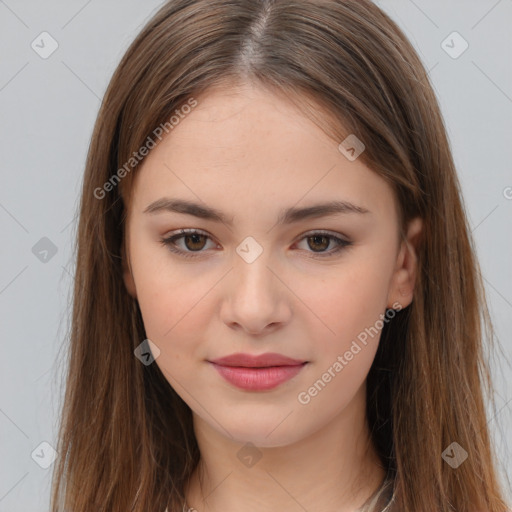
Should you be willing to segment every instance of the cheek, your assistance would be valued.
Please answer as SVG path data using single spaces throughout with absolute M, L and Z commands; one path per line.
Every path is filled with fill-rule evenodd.
M 208 309 L 207 293 L 208 287 L 197 286 L 193 287 L 180 286 L 180 282 L 175 279 L 170 283 L 164 278 L 155 283 L 155 288 L 145 288 L 140 295 L 139 303 L 147 337 L 158 346 L 160 353 L 155 362 L 171 384 L 178 391 L 181 384 L 188 382 L 199 360 L 204 359 L 204 334 L 213 312 Z
M 305 301 L 322 321 L 324 326 L 313 315 L 305 325 L 309 342 L 314 349 L 313 364 L 296 398 L 299 405 L 299 410 L 307 410 L 310 415 L 328 421 L 333 418 L 350 403 L 365 381 L 376 354 L 383 324 L 390 273 L 389 268 L 374 258 L 360 257 L 357 262 L 338 267 L 326 280 L 311 280 L 308 293 L 305 287 L 301 290 L 301 297 L 308 297 Z
M 316 334 L 311 339 L 320 338 L 320 344 L 325 347 L 328 352 L 342 348 L 360 333 L 374 325 L 385 311 L 386 307 L 389 283 L 391 276 L 391 264 L 384 257 L 376 257 L 371 251 L 361 251 L 355 255 L 329 270 L 329 274 L 322 278 L 314 276 L 302 281 L 296 280 L 299 284 L 294 289 L 307 305 L 312 313 L 307 316 L 312 319 L 307 322 L 312 325 L 316 322 Z
M 200 338 L 197 334 L 205 329 L 203 324 L 212 313 L 208 308 L 208 292 L 218 280 L 215 276 L 206 274 L 202 277 L 183 270 L 183 266 L 175 266 L 164 248 L 154 248 L 154 240 L 152 249 L 137 249 L 132 252 L 132 266 L 137 292 L 137 297 L 147 337 L 160 348 L 162 361 L 168 356 L 172 356 L 170 362 L 174 365 L 186 352 L 190 354 L 195 350 Z

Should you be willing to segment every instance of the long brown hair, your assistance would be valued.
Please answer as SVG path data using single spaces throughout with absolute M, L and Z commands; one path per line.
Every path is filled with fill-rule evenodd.
M 423 234 L 418 256 L 419 269 L 413 303 L 385 325 L 376 357 L 367 379 L 367 413 L 373 440 L 393 485 L 398 510 L 420 512 L 477 511 L 502 512 L 506 510 L 495 467 L 496 461 L 490 440 L 485 409 L 485 398 L 492 400 L 492 383 L 482 341 L 494 342 L 483 287 L 443 119 L 425 68 L 402 31 L 386 14 L 368 0 L 171 0 L 163 5 L 133 42 L 112 77 L 95 125 L 85 169 L 76 246 L 76 265 L 68 370 L 52 494 L 52 512 L 149 511 L 181 511 L 185 485 L 200 457 L 192 426 L 192 413 L 155 364 L 145 366 L 134 355 L 134 349 L 146 338 L 138 302 L 128 294 L 122 279 L 124 223 L 133 177 L 140 162 L 132 158 L 151 140 L 158 144 L 157 127 L 172 128 L 169 118 L 213 87 L 250 81 L 271 91 L 282 91 L 339 143 L 352 133 L 366 144 L 360 159 L 392 185 L 400 208 L 402 226 L 416 215 L 423 219 Z M 441 455 L 454 441 L 468 453 L 467 459 L 455 469 Z

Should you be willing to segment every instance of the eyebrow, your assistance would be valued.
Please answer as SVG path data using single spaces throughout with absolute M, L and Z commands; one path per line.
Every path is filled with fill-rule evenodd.
M 295 223 L 305 219 L 321 217 L 338 214 L 347 214 L 352 213 L 363 214 L 372 213 L 365 208 L 346 201 L 332 201 L 301 208 L 292 207 L 282 210 L 279 215 L 277 223 L 282 225 Z M 145 208 L 144 213 L 153 214 L 165 212 L 172 212 L 191 215 L 203 219 L 223 223 L 229 226 L 233 226 L 233 220 L 229 218 L 221 211 L 208 206 L 181 199 L 175 199 L 164 197 L 153 202 Z

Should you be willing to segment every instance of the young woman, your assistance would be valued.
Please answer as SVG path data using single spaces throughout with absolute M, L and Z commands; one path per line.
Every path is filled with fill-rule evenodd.
M 171 0 L 150 20 L 128 50 L 111 81 L 97 120 L 85 170 L 77 244 L 77 263 L 68 375 L 51 507 L 52 512 L 131 511 L 326 511 L 505 512 L 484 405 L 492 386 L 482 344 L 492 341 L 485 300 L 450 148 L 439 107 L 422 63 L 398 26 L 373 3 L 359 0 Z

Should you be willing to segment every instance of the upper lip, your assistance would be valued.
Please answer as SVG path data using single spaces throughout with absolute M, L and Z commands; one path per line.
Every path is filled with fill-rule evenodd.
M 305 363 L 306 361 L 294 359 L 277 353 L 266 353 L 256 356 L 244 353 L 236 353 L 224 357 L 212 360 L 210 362 L 220 365 L 226 366 L 249 367 L 261 367 L 284 366 L 296 366 Z

